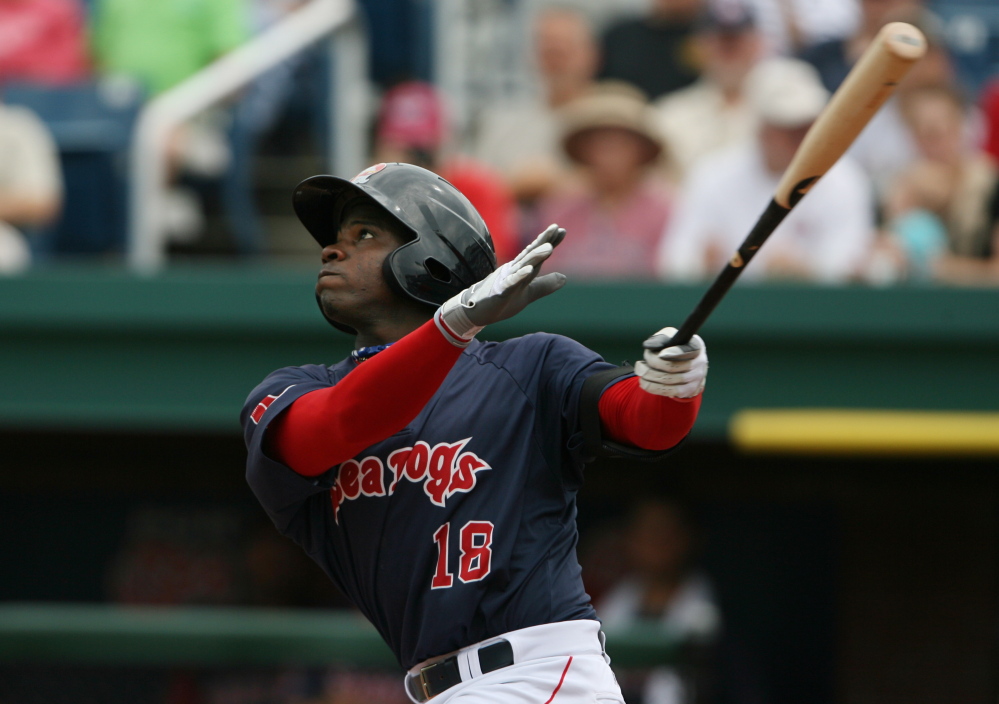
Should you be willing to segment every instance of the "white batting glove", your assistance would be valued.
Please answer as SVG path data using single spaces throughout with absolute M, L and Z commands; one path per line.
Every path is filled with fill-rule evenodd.
M 704 343 L 698 335 L 694 335 L 688 344 L 668 347 L 658 352 L 646 349 L 644 353 L 644 361 L 638 361 L 635 365 L 635 371 L 642 389 L 649 393 L 676 398 L 691 398 L 699 394 L 704 389 L 708 368 L 708 360 Z M 667 327 L 655 334 L 671 338 L 678 330 L 673 327 Z
M 464 291 L 445 302 L 436 312 L 435 321 L 446 337 L 456 344 L 466 344 L 486 325 L 510 318 L 532 302 L 561 288 L 567 279 L 562 273 L 553 273 L 538 277 L 539 268 L 565 236 L 565 230 L 553 224 L 544 231 L 516 257 Z

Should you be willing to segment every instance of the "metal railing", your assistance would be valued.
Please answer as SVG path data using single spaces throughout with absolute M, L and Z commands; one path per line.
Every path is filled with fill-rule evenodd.
M 130 168 L 130 222 L 127 258 L 129 265 L 135 271 L 147 273 L 161 269 L 166 262 L 164 219 L 164 205 L 168 179 L 167 145 L 174 131 L 185 122 L 225 100 L 267 71 L 326 37 L 334 35 L 332 43 L 331 99 L 330 166 L 335 174 L 353 174 L 363 168 L 367 105 L 367 66 L 366 41 L 352 0 L 313 0 L 245 44 L 220 58 L 195 75 L 149 101 L 140 114 L 135 131 Z
M 468 137 L 481 113 L 495 106 L 530 95 L 533 88 L 533 70 L 530 66 L 531 19 L 536 9 L 536 2 L 493 0 L 436 0 L 433 4 L 433 66 L 434 82 L 447 97 L 451 124 L 458 142 Z

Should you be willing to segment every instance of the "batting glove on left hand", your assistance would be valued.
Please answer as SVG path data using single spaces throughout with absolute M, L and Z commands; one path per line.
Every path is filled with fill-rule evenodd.
M 449 332 L 467 342 L 486 325 L 510 318 L 532 302 L 561 288 L 567 279 L 562 273 L 553 273 L 538 277 L 539 268 L 565 236 L 565 230 L 553 224 L 542 233 L 514 259 L 444 303 L 437 312 L 439 327 L 442 321 Z
M 708 368 L 708 360 L 704 343 L 698 335 L 694 335 L 688 344 L 668 347 L 658 352 L 646 348 L 643 361 L 635 363 L 635 371 L 642 389 L 649 393 L 676 398 L 691 398 L 698 395 L 704 389 Z M 676 334 L 677 328 L 668 327 L 659 331 L 656 336 L 664 335 L 669 338 Z

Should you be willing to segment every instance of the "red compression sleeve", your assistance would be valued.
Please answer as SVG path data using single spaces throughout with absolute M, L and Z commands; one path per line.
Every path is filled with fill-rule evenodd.
M 362 363 L 335 386 L 310 392 L 293 402 L 270 426 L 272 446 L 281 460 L 300 475 L 316 476 L 352 457 L 365 448 L 400 431 L 417 416 L 439 387 L 463 351 L 445 339 L 432 319 L 388 348 Z
M 642 390 L 637 377 L 632 377 L 613 385 L 602 394 L 599 403 L 599 413 L 604 431 L 611 440 L 648 450 L 664 450 L 674 446 L 688 434 L 697 416 L 701 402 L 702 394 L 688 399 L 680 399 L 655 395 Z

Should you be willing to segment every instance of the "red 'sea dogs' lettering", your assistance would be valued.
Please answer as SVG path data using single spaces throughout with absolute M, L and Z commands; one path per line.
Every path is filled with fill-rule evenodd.
M 285 388 L 280 394 L 267 396 L 259 402 L 251 413 L 250 417 L 254 424 L 259 424 L 262 417 L 271 404 L 295 385 L 290 386 Z
M 393 481 L 387 493 L 392 494 L 403 477 L 413 482 L 423 481 L 425 493 L 435 505 L 444 506 L 447 498 L 458 492 L 470 492 L 476 484 L 475 472 L 492 467 L 473 452 L 462 452 L 463 448 L 472 438 L 466 438 L 454 443 L 440 443 L 432 447 L 423 441 L 419 441 L 411 448 L 402 448 L 389 455 L 388 464 L 393 473 Z
M 386 493 L 384 482 L 383 463 L 378 457 L 368 457 L 363 460 L 360 465 L 361 477 L 361 483 L 360 490 L 362 495 L 367 496 L 384 496 Z
M 386 491 L 384 465 L 380 458 L 371 456 L 358 460 L 349 460 L 341 464 L 335 484 L 331 491 L 331 499 L 336 522 L 342 502 L 364 496 L 372 497 L 392 495 L 402 479 L 416 483 L 423 482 L 424 492 L 435 505 L 443 507 L 447 499 L 455 493 L 472 491 L 476 484 L 477 471 L 492 469 L 490 465 L 473 453 L 461 451 L 472 438 L 466 438 L 454 443 L 440 443 L 432 447 L 424 441 L 418 441 L 412 447 L 400 448 L 389 455 L 387 462 L 392 480 Z
M 334 512 L 334 518 L 338 521 L 338 512 L 343 501 L 356 499 L 360 496 L 382 496 L 386 495 L 384 480 L 384 465 L 380 458 L 371 456 L 358 461 L 353 459 L 343 462 L 340 466 L 336 482 L 331 491 L 331 500 Z

